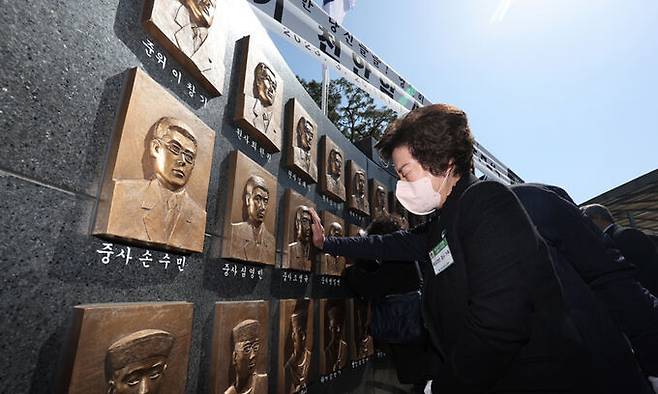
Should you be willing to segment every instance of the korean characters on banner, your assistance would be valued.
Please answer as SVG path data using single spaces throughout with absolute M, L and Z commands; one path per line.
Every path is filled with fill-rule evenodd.
M 217 394 L 236 394 L 240 393 L 261 394 L 268 394 L 268 377 L 267 373 L 268 353 L 269 311 L 268 303 L 264 301 L 225 301 L 227 302 L 216 302 L 213 327 L 210 372 L 210 393 Z
M 250 134 L 269 153 L 279 152 L 282 146 L 283 88 L 284 83 L 281 74 L 274 67 L 259 48 L 257 42 L 248 35 L 237 42 L 236 46 L 242 55 L 238 62 L 238 94 L 236 102 L 234 119 L 237 125 Z
M 276 250 L 275 233 L 277 183 L 276 178 L 240 151 L 233 151 L 229 157 L 228 180 L 228 196 L 224 219 L 224 230 L 221 257 L 271 265 L 275 265 L 275 254 Z
M 74 311 L 70 347 L 66 353 L 69 358 L 65 361 L 66 383 L 60 392 L 85 394 L 90 393 L 120 393 L 133 392 L 133 387 L 138 385 L 144 392 L 174 394 L 185 392 L 192 327 L 193 304 L 185 302 L 94 304 L 75 306 Z
M 343 203 L 346 199 L 344 173 L 344 165 L 345 161 L 343 151 L 326 135 L 321 138 L 320 155 L 320 192 L 328 196 L 332 199 Z
M 153 37 L 192 75 L 210 92 L 218 97 L 222 92 L 225 78 L 224 59 L 225 45 L 228 36 L 226 18 L 221 8 L 225 0 L 145 0 L 144 4 L 143 19 L 144 28 Z
M 317 167 L 317 155 L 318 125 L 308 114 L 301 105 L 297 99 L 291 98 L 286 105 L 286 165 L 305 180 L 310 183 L 316 183 L 318 174 Z
M 353 160 L 349 160 L 348 163 L 347 196 L 348 194 L 348 208 L 352 211 L 364 216 L 370 216 L 370 210 L 368 198 L 367 180 L 365 171 Z
M 206 225 L 206 204 L 215 136 L 215 132 L 139 68 L 135 68 L 129 74 L 110 153 L 93 233 L 104 238 L 122 240 L 144 246 L 181 252 L 202 252 Z
M 319 273 L 323 275 L 329 275 L 340 276 L 344 273 L 346 262 L 344 257 L 340 256 L 333 256 L 329 254 L 323 253 L 320 257 Z M 325 236 L 329 236 L 340 237 L 345 236 L 346 232 L 345 227 L 345 223 L 343 219 L 327 211 L 321 211 L 321 218 L 325 232 Z
M 311 271 L 315 255 L 315 250 L 312 245 L 311 234 L 312 217 L 309 208 L 315 208 L 315 205 L 309 200 L 288 188 L 284 195 L 284 224 L 282 268 L 299 270 L 304 271 Z
M 305 392 L 311 375 L 312 360 L 314 356 L 313 347 L 313 338 L 314 334 L 313 325 L 313 301 L 308 299 L 279 300 L 279 336 L 277 394 L 297 394 Z

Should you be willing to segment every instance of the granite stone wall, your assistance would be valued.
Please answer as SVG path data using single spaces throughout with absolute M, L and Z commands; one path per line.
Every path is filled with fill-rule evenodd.
M 329 210 L 350 222 L 364 226 L 367 222 L 322 199 L 315 186 L 306 189 L 288 175 L 281 152 L 268 161 L 239 138 L 232 120 L 237 81 L 235 41 L 245 35 L 256 37 L 284 79 L 284 102 L 295 96 L 319 124 L 320 135 L 327 134 L 344 150 L 346 159 L 355 160 L 373 178 L 377 178 L 392 190 L 395 180 L 351 144 L 327 120 L 301 86 L 256 19 L 245 0 L 219 0 L 218 9 L 229 32 L 225 55 L 226 78 L 223 95 L 203 105 L 197 94 L 211 96 L 196 83 L 197 95 L 191 98 L 185 83 L 177 83 L 171 69 L 184 70 L 157 42 L 154 49 L 168 56 L 165 69 L 146 53 L 143 42 L 149 38 L 141 26 L 142 0 L 39 1 L 3 2 L 1 18 L 3 29 L 0 82 L 0 122 L 3 131 L 0 146 L 0 301 L 0 391 L 14 393 L 50 393 L 63 372 L 61 362 L 75 304 L 153 301 L 188 301 L 194 303 L 194 321 L 187 382 L 187 393 L 207 392 L 213 310 L 216 300 L 270 299 L 270 388 L 275 387 L 278 319 L 277 299 L 309 296 L 315 298 L 341 298 L 353 295 L 345 286 L 324 285 L 316 275 L 305 285 L 284 281 L 282 270 L 266 266 L 261 280 L 239 279 L 224 274 L 225 261 L 219 258 L 226 201 L 227 154 L 238 148 L 278 177 L 278 201 L 288 187 L 315 201 L 319 210 Z M 208 216 L 203 254 L 185 255 L 185 265 L 146 268 L 137 262 L 126 265 L 116 260 L 104 265 L 98 252 L 106 241 L 90 236 L 117 112 L 128 69 L 140 67 L 188 107 L 217 133 L 207 204 Z M 329 384 L 314 380 L 309 392 L 343 393 L 400 392 L 400 388 L 386 356 L 346 370 Z M 281 232 L 283 204 L 279 204 L 277 229 Z M 146 251 L 132 246 L 133 257 Z M 194 81 L 183 70 L 182 81 Z

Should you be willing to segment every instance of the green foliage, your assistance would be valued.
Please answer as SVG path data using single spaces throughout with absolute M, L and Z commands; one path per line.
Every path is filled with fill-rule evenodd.
M 350 141 L 355 142 L 366 137 L 380 138 L 390 122 L 397 118 L 397 114 L 392 110 L 375 104 L 374 100 L 368 93 L 352 84 L 344 78 L 330 80 L 328 92 L 328 117 L 331 121 Z M 321 82 L 313 80 L 307 81 L 297 76 L 297 78 L 320 108 L 321 104 Z

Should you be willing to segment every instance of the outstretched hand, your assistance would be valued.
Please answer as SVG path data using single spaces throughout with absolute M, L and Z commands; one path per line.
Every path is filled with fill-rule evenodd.
M 324 229 L 322 225 L 321 221 L 317 213 L 314 208 L 309 208 L 313 221 L 311 228 L 312 230 L 312 240 L 313 244 L 317 249 L 322 250 L 323 248 L 325 238 L 324 233 Z

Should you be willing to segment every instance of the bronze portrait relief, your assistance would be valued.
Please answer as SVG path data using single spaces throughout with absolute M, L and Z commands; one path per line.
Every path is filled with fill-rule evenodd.
M 320 358 L 320 372 L 323 376 L 346 367 L 349 357 L 346 333 L 346 322 L 347 300 L 343 299 L 321 299 L 320 302 Z
M 225 44 L 227 37 L 226 21 L 223 17 L 223 13 L 218 8 L 218 3 L 225 0 L 145 0 L 143 16 L 144 29 L 150 34 L 208 90 L 215 95 L 221 95 L 225 77 L 224 60 Z
M 370 216 L 370 209 L 368 199 L 367 180 L 365 171 L 357 164 L 352 160 L 348 160 L 348 166 L 349 174 L 347 191 L 348 197 L 348 208 L 362 215 L 366 216 Z
M 342 150 L 327 136 L 323 136 L 321 140 L 321 156 L 320 161 L 321 165 L 320 172 L 320 192 L 337 201 L 345 201 L 346 197 L 344 175 L 344 155 Z
M 263 54 L 250 36 L 246 36 L 239 41 L 236 47 L 242 48 L 242 57 L 239 61 L 239 85 L 236 105 L 235 122 L 244 129 L 269 152 L 280 152 L 282 142 L 282 131 L 281 124 L 283 109 L 282 103 L 283 89 L 283 79 Z
M 277 393 L 282 394 L 294 394 L 302 392 L 308 384 L 312 358 L 313 336 L 313 303 L 310 299 L 280 300 L 279 349 L 279 371 Z
M 399 221 L 400 225 L 402 229 L 409 229 L 408 211 L 404 207 L 397 199 L 394 191 L 391 192 L 389 192 L 390 211 L 392 216 Z
M 311 240 L 312 235 L 311 230 L 312 218 L 308 207 L 315 208 L 315 205 L 309 200 L 288 188 L 284 195 L 285 206 L 284 207 L 284 220 L 283 249 L 282 268 L 306 271 L 311 271 L 312 267 L 312 263 L 315 253 Z
M 228 171 L 229 187 L 225 219 L 223 244 L 221 257 L 273 265 L 275 261 L 276 244 L 274 234 L 276 211 L 276 204 L 277 186 L 276 179 L 264 169 L 241 152 L 234 150 L 229 158 L 229 167 Z
M 88 393 L 93 392 L 114 394 L 135 393 L 180 393 L 185 391 L 192 324 L 193 305 L 185 302 L 172 302 L 170 303 L 136 303 L 80 305 L 74 308 L 74 320 L 71 345 L 76 347 L 67 351 L 71 358 L 64 363 L 71 366 L 66 393 Z
M 345 258 L 341 256 L 334 256 L 324 253 L 320 257 L 320 269 L 319 273 L 325 275 L 332 275 L 339 276 L 343 275 L 346 263 Z M 321 218 L 325 232 L 325 236 L 330 236 L 341 237 L 346 235 L 345 223 L 343 219 L 327 211 L 321 211 Z
M 268 357 L 268 305 L 266 301 L 230 301 L 215 303 L 215 314 L 213 326 L 213 332 L 210 373 L 210 393 L 239 394 L 266 394 L 268 390 L 267 361 Z
M 124 104 L 120 111 L 106 171 L 93 234 L 108 238 L 120 239 L 146 246 L 179 251 L 203 252 L 206 221 L 206 204 L 215 133 L 191 112 L 142 71 L 135 68 L 129 78 Z
M 385 216 L 389 215 L 388 206 L 388 192 L 384 185 L 380 182 L 375 179 L 370 179 L 370 192 L 371 200 L 370 204 L 371 212 L 371 218 L 375 219 L 381 216 Z
M 298 100 L 291 98 L 286 106 L 287 118 L 286 126 L 287 130 L 287 148 L 286 165 L 308 182 L 313 183 L 317 183 L 317 153 L 318 127 L 301 105 Z
M 370 325 L 372 318 L 372 312 L 370 302 L 353 299 L 352 302 L 353 334 L 352 355 L 352 360 L 359 360 L 374 355 L 374 345 L 372 336 L 370 334 Z

